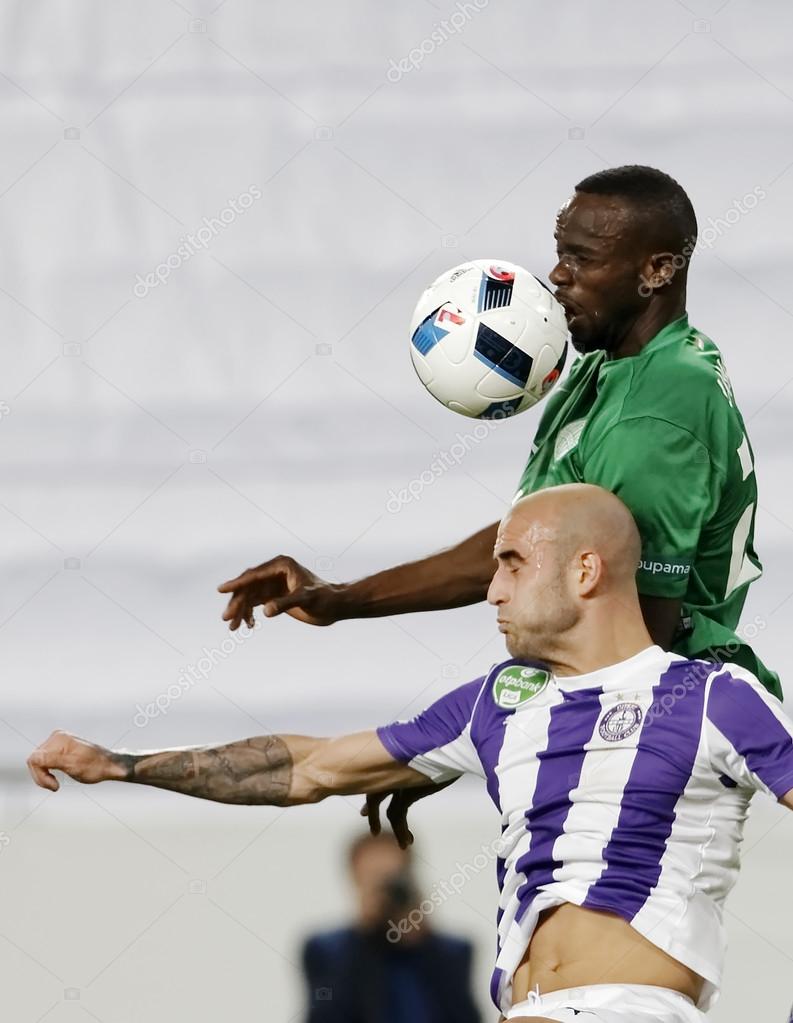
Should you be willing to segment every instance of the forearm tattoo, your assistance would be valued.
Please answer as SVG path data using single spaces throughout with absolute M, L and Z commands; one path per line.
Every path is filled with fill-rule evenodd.
M 221 746 L 143 753 L 112 752 L 112 761 L 125 769 L 125 780 L 170 789 L 194 796 L 228 803 L 249 804 L 287 805 L 293 774 L 293 759 L 287 743 L 278 734 L 247 739 Z

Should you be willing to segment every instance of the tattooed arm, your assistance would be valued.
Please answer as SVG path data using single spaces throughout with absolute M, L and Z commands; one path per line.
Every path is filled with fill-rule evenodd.
M 330 739 L 288 735 L 267 735 L 221 745 L 138 752 L 108 749 L 58 730 L 30 755 L 27 764 L 36 784 L 56 792 L 60 785 L 52 770 L 58 770 L 85 784 L 111 780 L 130 782 L 174 790 L 192 796 L 228 803 L 288 806 L 316 802 L 334 794 L 361 794 L 408 786 L 426 786 L 427 777 L 392 759 L 373 730 Z

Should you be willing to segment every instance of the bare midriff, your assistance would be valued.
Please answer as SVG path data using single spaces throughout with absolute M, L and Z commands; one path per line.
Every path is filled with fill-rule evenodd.
M 598 984 L 644 984 L 678 991 L 697 1003 L 704 983 L 703 978 L 650 942 L 620 917 L 611 913 L 588 909 L 566 903 L 542 913 L 527 950 L 513 977 L 512 1004 L 526 999 L 529 992 L 538 988 L 541 994 L 565 989 Z

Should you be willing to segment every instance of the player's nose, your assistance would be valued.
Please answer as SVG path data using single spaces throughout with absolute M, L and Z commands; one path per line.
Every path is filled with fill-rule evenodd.
M 556 287 L 571 283 L 571 276 L 567 265 L 564 260 L 559 259 L 551 271 L 548 276 L 549 281 Z
M 493 577 L 489 586 L 487 594 L 487 602 L 497 607 L 504 602 L 505 598 L 499 578 L 498 570 Z

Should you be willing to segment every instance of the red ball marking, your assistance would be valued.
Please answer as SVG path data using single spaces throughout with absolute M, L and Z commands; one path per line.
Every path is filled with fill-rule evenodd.
M 457 325 L 461 325 L 465 323 L 465 319 L 457 309 L 457 311 L 443 306 L 439 311 L 436 318 L 436 323 L 439 324 L 443 323 L 447 319 Z
M 503 269 L 497 266 L 491 266 L 488 271 L 489 276 L 490 276 L 497 280 L 505 282 L 514 282 L 514 272 Z

